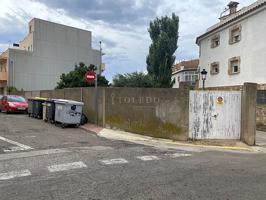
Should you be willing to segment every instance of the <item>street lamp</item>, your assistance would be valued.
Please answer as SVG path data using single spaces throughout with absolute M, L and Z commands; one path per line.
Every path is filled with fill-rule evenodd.
M 203 90 L 205 90 L 205 85 L 206 77 L 208 72 L 207 72 L 204 68 L 201 72 L 203 84 Z

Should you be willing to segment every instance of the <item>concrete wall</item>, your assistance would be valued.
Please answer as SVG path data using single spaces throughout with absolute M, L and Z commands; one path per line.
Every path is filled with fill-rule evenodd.
M 187 140 L 188 136 L 188 125 L 189 87 L 181 85 L 181 88 L 177 89 L 164 89 L 142 88 L 98 88 L 98 101 L 96 104 L 96 93 L 95 88 L 76 88 L 57 90 L 47 90 L 28 92 L 22 92 L 18 94 L 29 98 L 30 97 L 39 96 L 49 98 L 55 98 L 75 100 L 84 102 L 84 112 L 88 118 L 89 122 L 95 123 L 104 126 L 128 131 L 146 135 L 164 138 L 169 138 L 177 140 Z M 97 113 L 96 105 L 98 105 L 98 111 Z
M 266 83 L 266 78 L 265 61 L 264 63 L 266 48 L 266 36 L 265 38 L 266 30 L 266 9 L 265 5 L 264 8 L 259 10 L 261 11 L 247 18 L 242 19 L 242 20 L 224 27 L 206 38 L 200 41 L 200 61 L 199 65 L 201 69 L 205 68 L 208 72 L 206 83 L 206 87 L 230 86 L 231 85 L 243 85 L 244 82 L 255 82 L 259 84 Z M 241 41 L 230 45 L 229 42 L 229 30 L 232 26 L 240 24 L 242 28 L 241 31 Z M 228 75 L 228 60 L 236 55 L 236 57 L 240 56 L 240 74 Z M 211 76 L 210 69 L 210 64 L 214 62 L 219 62 L 220 68 L 220 73 Z M 220 34 L 220 45 L 215 48 L 211 48 L 211 38 L 218 33 Z M 200 81 L 200 86 L 202 86 L 202 81 Z
M 257 129 L 260 130 L 266 131 L 266 105 L 257 105 L 256 112 L 256 119 Z
M 8 63 L 14 63 L 8 66 L 9 77 L 8 84 L 10 86 L 15 86 L 18 90 L 22 89 L 27 91 L 34 90 L 41 90 L 54 89 L 62 73 L 67 73 L 74 69 L 75 63 L 83 62 L 87 65 L 93 64 L 97 66 L 100 64 L 100 52 L 91 48 L 91 32 L 42 20 L 38 19 L 34 19 L 30 24 L 33 25 L 33 32 L 29 34 L 21 44 L 21 49 L 9 49 L 8 54 L 9 59 Z M 33 45 L 33 50 L 28 51 L 28 46 Z
M 106 89 L 105 98 L 105 122 L 108 127 L 121 129 L 138 133 L 157 137 L 168 138 L 179 140 L 186 140 L 188 135 L 188 106 L 189 90 L 187 86 L 186 88 L 176 89 L 154 89 L 146 88 L 148 89 L 140 88 L 110 88 Z

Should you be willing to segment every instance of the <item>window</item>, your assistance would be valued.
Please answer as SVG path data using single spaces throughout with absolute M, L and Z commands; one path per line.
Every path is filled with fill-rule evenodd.
M 32 26 L 30 24 L 29 29 L 29 33 L 32 33 Z
M 212 64 L 211 62 L 211 66 L 210 73 L 212 75 L 214 75 L 219 73 L 219 63 L 217 62 L 213 62 Z
M 238 25 L 230 29 L 230 33 L 229 44 L 233 44 L 239 42 L 241 39 L 241 27 L 242 26 Z
M 230 59 L 229 60 L 229 71 L 228 69 L 229 75 L 237 74 L 240 73 L 240 57 L 234 57 Z
M 211 40 L 211 48 L 214 48 L 219 46 L 220 44 L 220 36 L 219 35 L 215 35 Z
M 28 46 L 28 51 L 30 51 L 30 46 Z
M 185 71 L 186 72 L 183 72 L 182 77 L 183 78 L 178 80 L 181 82 L 196 82 L 194 81 L 198 80 L 198 75 L 197 71 Z

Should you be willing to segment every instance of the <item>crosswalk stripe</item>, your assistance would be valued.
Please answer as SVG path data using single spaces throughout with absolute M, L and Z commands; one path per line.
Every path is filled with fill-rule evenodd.
M 0 180 L 7 180 L 15 178 L 20 177 L 30 176 L 31 174 L 31 172 L 30 171 L 26 169 L 26 170 L 15 171 L 11 171 L 6 173 L 1 173 L 0 176 Z
M 193 154 L 183 153 L 174 153 L 172 154 L 166 154 L 166 156 L 169 156 L 171 158 L 186 157 L 189 157 Z
M 123 164 L 128 163 L 128 161 L 122 158 L 117 158 L 115 159 L 101 160 L 99 161 L 102 162 L 102 163 L 107 165 L 118 164 Z
M 80 161 L 79 162 L 65 163 L 64 164 L 52 165 L 47 167 L 49 171 L 49 172 L 53 172 L 64 171 L 74 169 L 86 168 L 87 166 L 87 165 Z
M 137 156 L 137 158 L 143 161 L 147 161 L 156 160 L 160 160 L 160 158 L 156 156 Z
M 34 148 L 31 147 L 17 142 L 3 137 L 1 136 L 0 135 L 0 140 L 4 141 L 17 146 L 23 149 L 24 150 L 31 150 Z

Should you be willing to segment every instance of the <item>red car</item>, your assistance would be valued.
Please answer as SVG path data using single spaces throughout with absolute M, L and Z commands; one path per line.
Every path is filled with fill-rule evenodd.
M 0 103 L 0 111 L 3 111 L 7 113 L 15 113 L 20 112 L 27 113 L 28 108 L 28 104 L 26 100 L 23 97 L 14 95 L 5 95 L 1 98 Z

